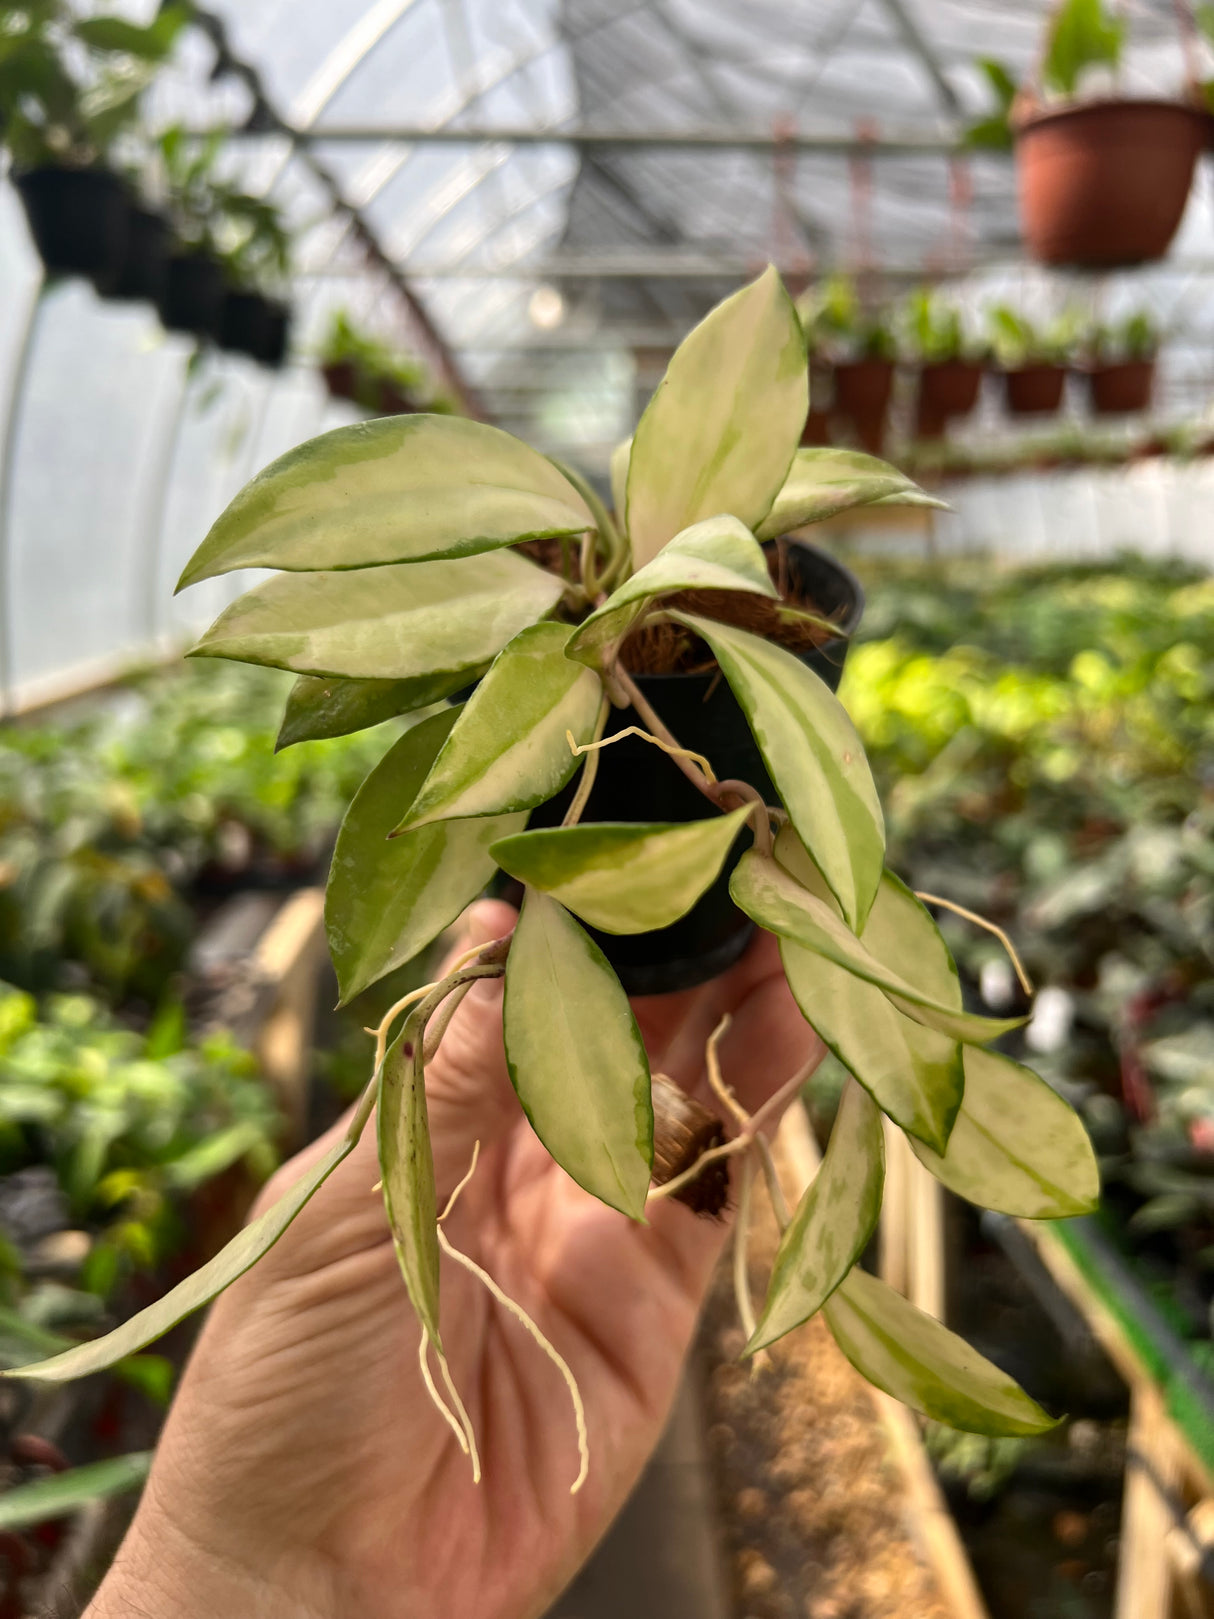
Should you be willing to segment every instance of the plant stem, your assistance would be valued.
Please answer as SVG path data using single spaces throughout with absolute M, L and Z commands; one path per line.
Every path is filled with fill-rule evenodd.
M 577 789 L 561 824 L 563 828 L 577 824 L 585 809 L 596 778 L 600 751 L 597 744 L 601 741 L 610 709 L 610 701 L 605 691 L 600 704 L 591 746 L 586 751 L 585 760 Z
M 1026 995 L 1033 996 L 1034 986 L 1009 936 L 1003 928 L 971 910 L 943 897 L 915 890 L 915 897 L 924 903 L 939 906 L 988 931 L 1000 941 L 1008 955 L 1022 989 Z
M 773 847 L 769 813 L 762 796 L 750 785 L 735 778 L 713 783 L 680 745 L 629 675 L 617 662 L 613 667 L 612 676 L 649 729 L 666 743 L 678 767 L 697 789 L 719 808 L 723 808 L 725 800 L 730 797 L 752 803 L 751 821 L 757 853 L 770 856 Z

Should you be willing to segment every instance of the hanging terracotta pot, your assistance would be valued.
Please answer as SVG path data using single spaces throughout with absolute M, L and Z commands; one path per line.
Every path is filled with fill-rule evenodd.
M 803 429 L 800 442 L 803 447 L 819 447 L 828 446 L 831 442 L 828 413 L 824 410 L 811 409 L 808 413 L 805 425 Z
M 1003 373 L 1007 408 L 1015 416 L 1049 414 L 1056 412 L 1061 406 L 1066 373 L 1064 366 L 1051 364 L 1032 364 L 1007 370 Z
M 1088 373 L 1088 383 L 1092 409 L 1098 415 L 1126 414 L 1149 409 L 1153 389 L 1155 366 L 1154 357 L 1093 366 Z
M 1015 145 L 1021 227 L 1030 255 L 1041 263 L 1099 268 L 1148 262 L 1164 256 L 1181 222 L 1198 158 L 1206 139 L 1207 115 L 1180 102 L 1156 100 L 1105 100 L 1034 113 L 1017 123 Z
M 329 395 L 335 399 L 356 401 L 358 393 L 358 372 L 353 360 L 336 360 L 323 365 L 322 372 Z
M 972 412 L 978 401 L 984 368 L 980 362 L 955 359 L 922 365 L 919 374 L 918 398 L 921 412 L 927 418 L 965 417 Z
M 834 395 L 836 411 L 850 420 L 864 448 L 872 453 L 879 453 L 883 443 L 886 417 L 893 385 L 894 365 L 892 361 L 879 359 L 866 359 L 836 365 L 834 373 Z

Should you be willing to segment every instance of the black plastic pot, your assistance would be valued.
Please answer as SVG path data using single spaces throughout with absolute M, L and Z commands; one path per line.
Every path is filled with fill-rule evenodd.
M 269 336 L 269 301 L 258 292 L 240 289 L 230 289 L 224 295 L 220 308 L 217 333 L 218 346 L 228 352 L 240 353 L 259 361 L 267 350 Z
M 104 170 L 42 167 L 17 176 L 15 182 L 23 204 L 37 250 L 49 275 L 80 275 L 89 278 L 103 296 L 113 290 L 122 271 L 128 243 L 131 205 L 127 189 L 118 177 Z
M 289 307 L 286 303 L 276 300 L 267 300 L 265 339 L 262 352 L 258 357 L 261 363 L 277 370 L 285 363 L 289 349 L 291 316 Z
M 126 250 L 121 269 L 110 295 L 118 300 L 144 300 L 158 304 L 163 296 L 168 267 L 171 240 L 169 227 L 164 218 L 152 211 L 133 205 L 129 212 L 129 225 Z
M 639 935 L 608 935 L 589 929 L 630 995 L 667 993 L 692 988 L 722 973 L 743 954 L 755 927 L 734 905 L 728 891 L 729 876 L 749 841 L 743 834 L 719 878 L 686 915 L 670 927 Z M 759 790 L 770 804 L 778 799 L 742 711 L 725 680 L 715 670 L 707 673 L 639 676 L 636 684 L 683 746 L 706 755 L 720 779 L 741 778 Z M 631 736 L 604 751 L 583 819 L 588 822 L 682 822 L 707 818 L 712 808 L 669 758 L 651 745 Z M 849 637 L 860 621 L 865 598 L 858 579 L 832 556 L 803 540 L 787 539 L 787 566 L 798 591 L 822 614 L 838 618 L 842 634 L 803 655 L 801 660 L 835 690 L 839 684 Z M 560 824 L 577 779 L 563 793 L 532 813 L 531 826 Z M 611 711 L 606 734 L 643 723 L 633 709 Z
M 205 252 L 194 251 L 173 253 L 169 259 L 162 297 L 159 306 L 161 320 L 166 329 L 201 336 L 213 336 L 217 334 L 225 288 L 222 267 Z

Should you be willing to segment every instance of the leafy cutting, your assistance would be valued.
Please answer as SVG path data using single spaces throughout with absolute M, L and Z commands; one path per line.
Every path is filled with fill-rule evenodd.
M 884 818 L 859 734 L 833 692 L 780 637 L 824 629 L 815 602 L 779 601 L 784 536 L 832 510 L 926 496 L 893 468 L 871 457 L 798 447 L 809 399 L 802 320 L 771 268 L 716 309 L 686 338 L 613 470 L 614 516 L 584 479 L 481 424 L 414 415 L 327 433 L 269 466 L 221 517 L 182 582 L 251 565 L 283 570 L 236 601 L 194 651 L 291 669 L 306 697 L 287 705 L 292 737 L 329 735 L 331 719 L 314 683 L 346 693 L 342 711 L 382 719 L 392 681 L 402 712 L 434 704 L 441 683 L 464 700 L 411 728 L 365 784 L 348 813 L 328 885 L 327 922 L 345 994 L 375 981 L 438 935 L 498 863 L 525 886 L 518 926 L 398 1003 L 379 1025 L 372 1079 L 343 1142 L 209 1266 L 107 1338 L 24 1369 L 18 1375 L 62 1381 L 133 1352 L 254 1264 L 345 1154 L 377 1105 L 382 1194 L 426 1350 L 442 1355 L 438 1252 L 453 1252 L 439 1219 L 428 1131 L 424 1070 L 464 989 L 480 978 L 505 978 L 505 1053 L 521 1107 L 558 1165 L 623 1217 L 643 1218 L 646 1203 L 690 1189 L 707 1168 L 762 1151 L 766 1110 L 655 1186 L 655 1117 L 667 1082 L 651 1073 L 629 1002 L 609 958 L 611 938 L 659 930 L 689 911 L 729 861 L 734 904 L 780 940 L 797 1004 L 855 1074 L 823 1174 L 785 1230 L 762 1318 L 765 1343 L 821 1308 L 846 1354 L 873 1380 L 941 1420 L 1007 1435 L 1041 1430 L 1052 1420 L 1014 1383 L 947 1330 L 855 1266 L 878 1214 L 883 1176 L 881 1112 L 910 1134 L 945 1183 L 984 1197 L 984 1180 L 1029 1216 L 1092 1206 L 1097 1178 L 1083 1126 L 1056 1093 L 1020 1078 L 1013 1117 L 993 1104 L 987 1044 L 1023 1020 L 983 1018 L 966 1009 L 950 955 L 926 906 L 886 869 Z M 718 780 L 713 759 L 689 751 L 637 681 L 658 644 L 718 673 L 744 716 L 767 775 Z M 669 756 L 701 797 L 703 813 L 682 823 L 585 821 L 612 710 L 632 710 L 635 731 Z M 523 830 L 527 815 L 565 788 L 563 819 Z M 716 1032 L 705 1059 L 718 1094 L 740 1118 L 717 1066 Z M 794 1095 L 806 1075 L 792 1074 L 768 1106 Z

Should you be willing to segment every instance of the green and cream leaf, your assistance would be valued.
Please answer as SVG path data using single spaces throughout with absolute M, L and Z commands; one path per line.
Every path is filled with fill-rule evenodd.
M 527 890 L 507 961 L 503 1018 L 505 1049 L 510 1076 L 531 1125 L 553 1158 L 581 1186 L 607 1204 L 636 1219 L 642 1218 L 651 1174 L 653 1147 L 653 1123 L 648 1058 L 626 995 L 601 951 L 558 902 L 537 890 Z
M 337 839 L 326 892 L 324 921 L 343 1004 L 385 974 L 417 956 L 485 887 L 497 869 L 488 848 L 496 840 L 524 827 L 525 813 L 429 825 L 388 842 L 402 810 L 415 796 L 460 713 L 453 708 L 431 716 L 406 732 L 365 780 L 348 809 Z
M 591 926 L 612 934 L 634 934 L 667 927 L 686 914 L 717 877 L 750 811 L 744 806 L 730 813 L 684 824 L 595 823 L 517 833 L 494 844 L 490 852 L 494 860 L 512 876 L 553 897 Z
M 275 747 L 276 752 L 302 741 L 339 737 L 374 726 L 441 701 L 472 678 L 466 670 L 432 676 L 422 676 L 412 680 L 354 680 L 337 677 L 299 676 L 290 690 Z
M 777 1340 L 816 1314 L 856 1263 L 870 1239 L 880 1212 L 884 1175 L 884 1144 L 880 1113 L 865 1090 L 851 1080 L 846 1084 L 821 1168 L 805 1192 L 779 1244 L 762 1315 L 744 1353 L 749 1355 Z
M 1044 1432 L 1056 1426 L 1055 1421 L 1008 1376 L 957 1336 L 874 1276 L 858 1268 L 853 1270 L 824 1306 L 825 1317 L 842 1352 L 869 1382 L 921 1413 L 956 1429 L 992 1435 L 1025 1436 Z
M 761 547 L 741 521 L 727 515 L 716 515 L 696 524 L 675 536 L 652 561 L 631 576 L 575 631 L 568 645 L 568 655 L 592 665 L 600 661 L 606 648 L 621 640 L 655 599 L 691 590 L 743 591 L 771 598 L 778 598 Z
M 546 616 L 562 595 L 561 581 L 511 552 L 498 552 L 470 561 L 440 561 L 340 572 L 313 572 L 279 575 L 257 586 L 234 602 L 204 635 L 190 655 L 221 657 L 284 668 L 298 673 L 359 679 L 414 680 L 461 672 L 468 674 L 487 663 L 522 629 Z
M 859 451 L 821 447 L 797 449 L 786 479 L 767 514 L 755 530 L 757 538 L 765 541 L 856 507 L 879 503 L 886 504 L 945 505 L 926 494 L 914 481 L 883 460 Z
M 964 1097 L 943 1157 L 917 1141 L 910 1142 L 918 1158 L 946 1187 L 980 1206 L 1027 1219 L 1057 1219 L 1092 1212 L 1100 1200 L 1099 1169 L 1088 1135 L 1078 1115 L 1043 1079 L 1025 1066 L 999 1054 L 968 1045 L 964 1049 Z
M 269 465 L 240 492 L 218 519 L 182 574 L 178 588 L 240 568 L 265 567 L 290 571 L 330 571 L 466 556 L 537 538 L 578 535 L 596 526 L 583 498 L 546 457 L 498 429 L 463 417 L 405 413 L 341 427 L 305 442 Z
M 902 973 L 884 965 L 870 953 L 831 907 L 797 883 L 776 861 L 749 851 L 743 856 L 731 879 L 730 891 L 735 903 L 765 930 L 798 944 L 879 988 L 913 1020 L 962 1040 L 983 1044 L 1023 1024 L 1024 1018 L 992 1019 L 965 1012 L 910 982 Z M 797 989 L 790 975 L 790 984 L 796 997 Z M 786 971 L 796 964 L 786 960 Z
M 386 1053 L 381 1072 L 376 1120 L 383 1199 L 399 1263 L 412 1304 L 433 1345 L 442 1353 L 439 1319 L 439 1249 L 437 1231 L 437 1202 L 422 1058 L 424 1031 L 411 1016 Z
M 580 746 L 592 739 L 601 700 L 601 683 L 594 673 L 564 655 L 570 627 L 546 622 L 523 630 L 504 648 L 463 708 L 426 779 L 397 829 L 401 834 L 439 820 L 492 815 L 532 808 L 558 793 L 581 763 L 569 746 L 568 732 Z
M 675 534 L 716 513 L 729 512 L 753 530 L 767 514 L 786 478 L 808 411 L 808 371 L 802 326 L 777 272 L 771 266 L 757 280 L 720 303 L 679 345 L 633 436 L 627 476 L 626 521 L 635 568 L 643 567 Z
M 676 619 L 696 632 L 711 648 L 744 713 L 791 822 L 837 900 L 849 927 L 862 930 L 882 878 L 885 841 L 882 811 L 862 743 L 843 706 L 823 681 L 791 653 L 741 629 L 677 612 Z

